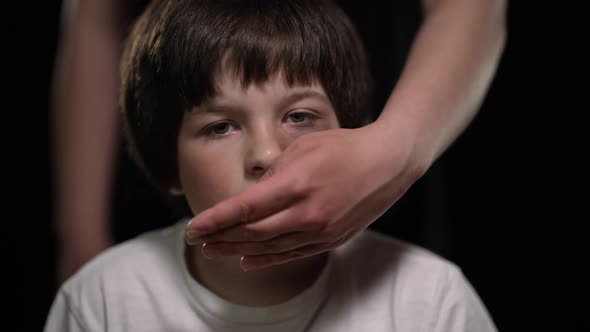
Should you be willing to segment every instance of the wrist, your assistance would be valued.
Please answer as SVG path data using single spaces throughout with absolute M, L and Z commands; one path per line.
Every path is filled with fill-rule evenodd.
M 376 146 L 382 146 L 389 147 L 395 151 L 386 151 L 386 156 L 380 156 L 379 159 L 384 159 L 385 166 L 388 170 L 402 167 L 402 170 L 413 182 L 422 176 L 430 167 L 434 161 L 434 144 L 428 139 L 429 135 L 424 133 L 417 122 L 409 118 L 396 115 L 387 118 L 381 117 L 371 124 L 369 130 L 375 135 L 373 139 Z

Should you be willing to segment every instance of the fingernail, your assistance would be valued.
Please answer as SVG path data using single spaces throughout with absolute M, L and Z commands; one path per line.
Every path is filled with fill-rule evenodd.
M 196 238 L 200 236 L 199 231 L 195 229 L 190 227 L 193 222 L 195 218 L 191 219 L 185 226 L 185 230 L 188 236 L 192 238 Z
M 242 269 L 246 272 L 258 269 L 259 268 L 257 265 L 252 262 L 248 260 L 247 261 L 243 255 L 240 260 L 240 265 Z
M 203 256 L 209 259 L 211 259 L 218 258 L 220 255 L 218 251 L 210 246 L 207 246 L 207 243 L 203 243 L 202 250 L 202 252 Z
M 192 237 L 187 233 L 185 233 L 185 242 L 190 245 L 195 245 L 196 243 Z
M 185 236 L 186 242 L 192 245 L 196 244 L 198 243 L 198 239 L 195 235 L 195 233 L 187 230 L 186 232 L 185 230 Z
M 246 272 L 249 271 L 250 267 L 247 263 L 244 258 L 244 256 L 243 255 L 240 259 L 240 266 L 242 269 L 242 270 Z

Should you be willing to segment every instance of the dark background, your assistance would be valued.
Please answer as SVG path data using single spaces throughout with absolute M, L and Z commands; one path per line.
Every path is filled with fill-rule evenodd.
M 585 314 L 588 308 L 587 275 L 580 272 L 585 265 L 584 242 L 572 226 L 588 220 L 550 211 L 560 193 L 549 191 L 544 179 L 556 177 L 537 169 L 559 155 L 551 153 L 540 154 L 536 135 L 543 109 L 551 107 L 542 92 L 530 87 L 543 82 L 551 82 L 549 63 L 533 66 L 552 44 L 555 36 L 547 34 L 539 39 L 537 28 L 531 28 L 532 20 L 539 15 L 518 8 L 518 2 L 509 6 L 508 41 L 496 76 L 479 113 L 470 126 L 448 150 L 396 205 L 370 227 L 428 248 L 459 265 L 480 295 L 500 331 L 543 330 L 581 330 L 589 325 Z M 5 214 L 8 227 L 3 244 L 8 264 L 6 270 L 8 291 L 16 299 L 7 302 L 21 327 L 16 330 L 33 331 L 41 329 L 56 291 L 55 268 L 55 236 L 52 225 L 53 193 L 51 174 L 49 89 L 58 37 L 60 1 L 48 1 L 34 10 L 21 3 L 18 8 L 7 8 L 2 49 L 6 87 L 3 111 L 5 154 L 7 192 L 11 198 Z M 420 20 L 420 12 L 416 1 L 369 2 L 340 1 L 357 26 L 369 51 L 377 86 L 376 105 L 381 107 L 392 89 Z M 124 153 L 120 152 L 113 204 L 113 220 L 117 240 L 124 240 L 142 231 L 161 226 L 171 218 L 168 210 L 137 172 Z M 518 120 L 524 115 L 527 120 L 522 126 Z M 557 24 L 543 19 L 543 24 Z

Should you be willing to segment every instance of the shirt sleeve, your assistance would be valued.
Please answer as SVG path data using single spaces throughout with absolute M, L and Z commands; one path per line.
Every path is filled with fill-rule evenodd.
M 44 328 L 44 332 L 68 332 L 89 331 L 83 325 L 80 318 L 72 309 L 66 295 L 62 290 L 57 295 L 52 305 Z
M 493 332 L 498 331 L 484 305 L 472 286 L 461 271 L 460 269 L 454 266 L 450 266 L 448 270 L 447 277 L 445 281 L 440 288 L 438 312 L 434 315 L 435 319 L 433 323 L 434 328 L 433 331 L 440 332 L 446 332 L 450 331 L 457 332 L 462 331 Z

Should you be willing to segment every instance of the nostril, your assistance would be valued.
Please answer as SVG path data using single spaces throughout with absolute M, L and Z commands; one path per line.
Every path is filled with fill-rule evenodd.
M 259 175 L 259 174 L 263 174 L 266 170 L 267 169 L 261 166 L 254 166 L 252 169 L 252 173 Z

